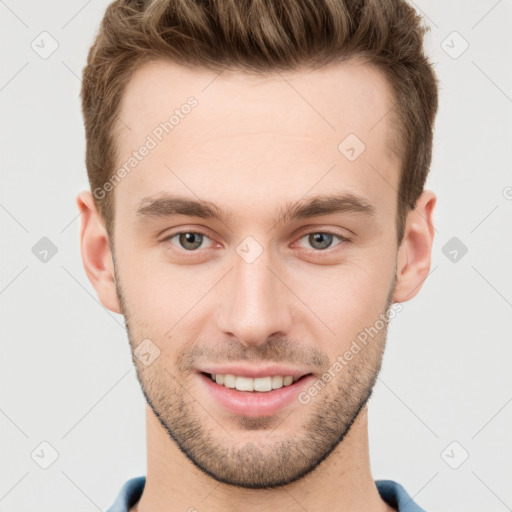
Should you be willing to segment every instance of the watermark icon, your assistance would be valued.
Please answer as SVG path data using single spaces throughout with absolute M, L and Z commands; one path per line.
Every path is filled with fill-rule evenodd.
M 347 364 L 359 353 L 387 326 L 388 322 L 397 316 L 397 314 L 403 310 L 403 305 L 400 303 L 395 303 L 390 308 L 385 315 L 382 312 L 372 326 L 366 328 L 358 334 L 356 338 L 352 340 L 350 347 L 344 353 L 339 355 L 329 369 L 306 390 L 299 393 L 298 399 L 301 404 L 305 405 L 309 403 L 312 397 L 315 397 Z
M 135 356 L 146 366 L 150 366 L 160 355 L 160 351 L 157 345 L 152 342 L 151 340 L 146 338 L 138 345 L 134 351 Z
M 453 263 L 458 263 L 465 255 L 468 251 L 468 247 L 457 237 L 452 237 L 442 248 L 443 254 Z
M 31 47 L 33 51 L 39 55 L 42 59 L 46 60 L 58 49 L 59 45 L 57 41 L 51 34 L 46 31 L 42 31 L 31 43 Z
M 58 459 L 59 455 L 56 449 L 47 441 L 42 441 L 31 453 L 31 458 L 43 469 L 47 469 Z
M 466 461 L 469 457 L 469 454 L 465 448 L 461 444 L 456 441 L 452 441 L 441 453 L 441 457 L 446 464 L 450 467 L 455 470 L 462 466 Z
M 47 237 L 42 237 L 32 248 L 32 252 L 42 263 L 46 263 L 52 259 L 58 251 L 57 246 Z
M 365 150 L 367 148 L 360 138 L 355 135 L 356 134 L 350 133 L 338 146 L 338 150 L 351 162 L 355 161 Z
M 170 115 L 168 119 L 158 124 L 146 138 L 144 142 L 138 149 L 133 151 L 130 157 L 125 161 L 123 165 L 113 172 L 112 176 L 100 187 L 95 188 L 93 192 L 94 197 L 98 200 L 102 200 L 106 197 L 107 193 L 112 191 L 147 155 L 163 141 L 165 135 L 169 134 L 198 104 L 198 100 L 194 97 L 189 97 L 186 102 L 178 108 Z
M 445 52 L 449 56 L 453 59 L 457 59 L 469 48 L 469 44 L 467 40 L 457 31 L 452 31 L 441 43 L 441 47 Z
M 246 263 L 250 264 L 254 262 L 263 252 L 263 247 L 251 236 L 247 236 L 236 248 L 237 253 Z

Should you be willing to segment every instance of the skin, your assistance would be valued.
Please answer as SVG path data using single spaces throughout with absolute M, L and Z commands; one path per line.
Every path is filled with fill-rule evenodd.
M 390 110 L 394 102 L 389 84 L 377 70 L 357 62 L 337 64 L 316 71 L 305 70 L 255 77 L 239 72 L 216 73 L 188 69 L 169 62 L 155 61 L 140 68 L 128 83 L 120 115 L 118 156 L 119 166 L 171 112 L 193 95 L 199 103 L 115 188 L 115 230 L 111 241 L 89 190 L 76 198 L 82 220 L 81 249 L 85 270 L 104 307 L 125 316 L 132 351 L 146 338 L 157 346 L 161 354 L 147 367 L 134 357 L 138 377 L 147 400 L 147 478 L 144 493 L 132 512 L 200 510 L 219 511 L 303 510 L 380 511 L 395 510 L 381 499 L 370 471 L 366 404 L 380 369 L 387 331 L 385 326 L 307 405 L 296 401 L 274 415 L 252 418 L 229 413 L 207 394 L 196 370 L 205 363 L 242 362 L 247 365 L 277 362 L 297 364 L 320 378 L 363 330 L 371 326 L 394 303 L 406 302 L 417 294 L 429 272 L 433 237 L 432 213 L 437 197 L 426 189 L 407 218 L 404 240 L 398 247 L 395 222 L 400 161 L 390 144 L 397 139 Z M 143 198 L 158 198 L 165 192 L 208 201 L 235 212 L 224 222 L 192 216 L 138 218 L 136 212 Z M 365 199 L 374 209 L 374 215 L 347 211 L 275 223 L 285 205 L 318 195 L 351 193 Z M 337 148 L 350 132 L 365 142 L 366 150 L 352 163 Z M 246 236 L 253 236 L 263 253 L 249 264 L 235 251 Z M 179 237 L 164 238 L 197 230 L 207 233 L 198 249 Z M 334 232 L 330 247 L 324 248 L 307 235 Z

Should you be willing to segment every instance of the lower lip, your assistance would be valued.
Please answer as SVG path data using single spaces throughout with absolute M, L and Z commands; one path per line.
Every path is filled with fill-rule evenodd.
M 268 416 L 276 413 L 296 400 L 299 393 L 309 385 L 316 378 L 311 374 L 303 377 L 291 385 L 270 391 L 266 392 L 261 392 L 239 391 L 233 388 L 228 388 L 213 381 L 210 376 L 200 373 L 199 376 L 204 383 L 207 389 L 220 405 L 229 411 L 234 414 L 252 417 Z

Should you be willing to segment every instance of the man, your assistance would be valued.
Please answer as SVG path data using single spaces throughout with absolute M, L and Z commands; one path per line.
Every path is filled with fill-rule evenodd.
M 324 511 L 422 511 L 399 483 L 389 480 L 374 481 L 370 471 L 366 407 L 381 366 L 389 321 L 419 290 L 429 271 L 433 236 L 432 214 L 436 199 L 424 186 L 430 163 L 433 125 L 437 107 L 437 80 L 422 48 L 424 28 L 414 10 L 403 1 L 271 0 L 121 0 L 109 5 L 85 67 L 82 95 L 87 142 L 86 161 L 91 188 L 76 199 L 82 216 L 81 249 L 86 272 L 105 308 L 124 315 L 137 375 L 147 402 L 147 475 L 128 480 L 110 511 Z

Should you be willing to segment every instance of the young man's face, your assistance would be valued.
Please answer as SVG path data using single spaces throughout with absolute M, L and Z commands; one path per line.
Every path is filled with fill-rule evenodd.
M 408 233 L 414 234 L 398 252 L 395 222 L 400 161 L 391 148 L 397 137 L 390 113 L 394 102 L 387 81 L 371 67 L 355 63 L 254 79 L 240 72 L 216 74 L 182 67 L 166 62 L 153 62 L 138 70 L 128 85 L 119 117 L 118 168 L 144 144 L 152 147 L 115 188 L 115 233 L 115 285 L 111 277 L 111 255 L 97 245 L 97 256 L 104 255 L 105 269 L 91 278 L 104 305 L 125 315 L 136 366 L 138 377 L 150 407 L 168 433 L 195 465 L 218 480 L 247 487 L 273 486 L 295 480 L 312 470 L 338 445 L 367 401 L 379 371 L 386 338 L 386 314 L 392 303 L 407 300 L 416 293 L 429 268 L 431 230 L 427 226 L 435 199 L 429 196 L 423 213 L 408 222 Z M 280 384 L 279 376 L 306 376 L 291 385 L 271 391 L 239 391 L 213 382 L 208 373 L 261 376 L 258 385 Z M 210 207 L 190 211 L 185 202 L 204 202 Z M 317 196 L 321 199 L 298 215 L 292 215 Z M 178 108 L 172 129 L 161 127 Z M 149 357 L 135 350 L 144 339 L 145 347 Z M 318 379 L 329 370 L 332 377 L 319 385 Z M 237 386 L 250 385 L 253 379 L 239 379 Z M 147 366 L 155 353 L 155 345 L 161 354 Z M 206 215 L 208 209 L 218 213 L 220 218 Z M 90 202 L 92 218 L 98 215 Z

